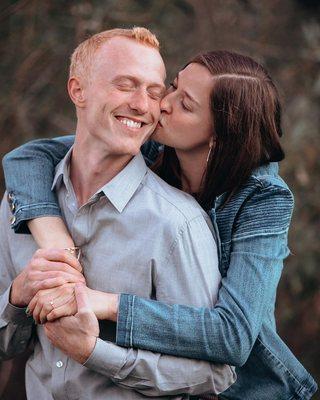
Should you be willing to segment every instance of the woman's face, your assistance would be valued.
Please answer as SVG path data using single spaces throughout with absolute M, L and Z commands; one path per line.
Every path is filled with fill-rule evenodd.
M 207 154 L 210 140 L 212 137 L 212 119 L 210 107 L 210 96 L 213 84 L 213 77 L 205 67 L 196 63 L 192 63 L 180 72 L 168 90 L 166 95 L 161 102 L 161 116 L 155 132 L 152 137 L 152 139 L 181 151 L 198 151 L 203 149 Z

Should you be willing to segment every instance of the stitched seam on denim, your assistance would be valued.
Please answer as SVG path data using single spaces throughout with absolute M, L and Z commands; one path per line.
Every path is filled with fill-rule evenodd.
M 307 386 L 301 385 L 301 386 L 297 392 L 297 396 L 298 394 L 301 399 L 300 395 L 303 395 L 304 396 L 306 391 L 310 394 L 311 397 L 312 395 L 311 390 L 315 390 L 316 392 L 317 388 L 317 385 L 316 387 L 313 383 L 310 388 L 305 387 Z M 303 400 L 305 399 L 305 397 L 302 397 Z M 295 400 L 294 397 L 293 400 Z
M 128 310 L 130 310 L 128 305 L 126 302 L 126 306 L 125 315 L 123 318 L 120 309 L 120 303 L 123 303 L 123 299 L 127 299 L 127 303 L 129 300 L 128 299 L 128 295 L 126 294 L 120 294 L 118 308 L 117 328 L 116 329 L 116 344 L 119 345 L 119 337 L 120 335 L 123 343 L 124 344 L 120 344 L 120 346 L 129 346 L 128 341 L 128 335 L 129 337 L 128 330 Z
M 264 189 L 272 187 L 278 187 L 284 189 L 289 192 L 291 193 L 290 189 L 285 185 L 283 181 L 276 176 L 265 174 L 267 175 L 262 175 L 258 176 L 254 175 L 251 175 L 251 178 L 258 183 L 261 188 Z M 271 182 L 272 179 L 272 181 L 276 180 L 278 182 Z
M 134 309 L 135 297 L 137 296 L 133 296 L 132 299 L 132 304 L 130 305 L 131 307 L 130 312 L 131 310 L 130 315 L 131 320 L 130 323 L 130 347 L 133 347 L 133 315 Z
M 130 340 L 131 330 L 130 319 L 130 315 L 132 311 L 131 306 L 131 301 L 130 297 L 126 294 L 123 295 L 126 297 L 127 301 L 126 318 L 124 326 L 125 332 L 125 338 L 124 336 L 125 345 L 130 347 L 131 343 Z
M 264 232 L 258 231 L 251 235 L 245 234 L 234 235 L 232 240 L 229 243 L 242 239 L 251 238 L 257 236 L 257 237 L 264 236 L 271 236 L 280 234 L 287 233 L 289 229 L 289 227 L 283 230 L 268 232 Z M 225 243 L 227 243 L 226 241 Z
M 46 208 L 49 206 L 54 208 L 57 209 L 61 209 L 54 203 L 40 203 L 42 204 L 34 203 L 36 204 L 32 204 L 25 206 L 21 206 L 17 208 L 16 213 L 17 214 L 25 210 L 33 209 Z
M 309 391 L 309 388 L 300 382 L 296 377 L 284 364 L 270 349 L 266 344 L 260 340 L 258 336 L 257 340 L 268 350 L 269 354 L 271 354 L 284 368 L 290 375 L 300 386 L 304 388 L 308 391 Z M 299 389 L 302 390 L 301 388 Z

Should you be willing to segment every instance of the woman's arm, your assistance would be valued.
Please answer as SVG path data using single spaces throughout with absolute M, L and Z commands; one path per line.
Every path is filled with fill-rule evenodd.
M 47 248 L 54 247 L 58 248 L 65 247 L 73 247 L 74 243 L 61 217 L 60 209 L 55 194 L 51 189 L 55 167 L 65 155 L 74 142 L 74 136 L 65 136 L 53 139 L 43 139 L 32 141 L 23 145 L 7 154 L 3 160 L 3 165 L 10 205 L 13 215 L 12 226 L 16 233 L 32 233 L 40 248 Z M 155 159 L 159 151 L 159 144 L 151 141 L 143 145 L 142 151 L 148 164 L 151 164 Z
M 44 139 L 36 140 L 19 147 L 6 155 L 3 159 L 3 166 L 8 194 L 8 199 L 14 216 L 12 220 L 12 226 L 16 233 L 29 233 L 26 221 L 39 217 L 48 216 L 54 216 L 59 217 L 61 213 L 55 194 L 51 189 L 55 170 L 55 167 L 65 155 L 73 143 L 75 136 L 65 136 L 54 139 Z M 48 229 L 47 223 L 44 229 Z M 37 228 L 35 225 L 35 231 L 37 234 Z M 59 221 L 57 225 L 61 228 Z
M 55 248 L 73 247 L 74 243 L 61 217 L 60 209 L 55 194 L 51 189 L 55 167 L 64 156 L 74 142 L 74 136 L 66 136 L 54 139 L 42 139 L 33 141 L 22 146 L 14 150 L 6 155 L 3 160 L 3 164 L 10 205 L 13 213 L 12 226 L 16 233 L 27 233 L 30 231 L 40 248 Z
M 283 265 L 283 259 L 288 256 L 287 234 L 293 207 L 293 197 L 288 189 L 277 186 L 270 186 L 266 188 L 258 188 L 256 192 L 240 211 L 232 239 L 232 249 L 227 276 L 222 279 L 222 285 L 219 291 L 218 301 L 213 309 L 189 307 L 180 305 L 169 306 L 163 303 L 124 294 L 120 296 L 117 331 L 117 345 L 135 347 L 182 357 L 187 357 L 240 366 L 246 362 L 266 316 L 267 310 L 273 306 L 277 288 Z

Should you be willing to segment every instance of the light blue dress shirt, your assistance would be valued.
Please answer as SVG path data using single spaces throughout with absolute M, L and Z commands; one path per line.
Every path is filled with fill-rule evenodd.
M 118 293 L 124 292 L 159 300 L 172 304 L 177 303 L 196 306 L 212 307 L 216 300 L 221 277 L 218 268 L 217 248 L 213 237 L 209 218 L 192 197 L 168 185 L 147 168 L 141 154 L 134 157 L 124 169 L 79 208 L 68 173 L 71 150 L 57 167 L 53 185 L 56 189 L 62 213 L 75 242 L 82 250 L 81 261 L 88 286 L 95 290 Z M 9 288 L 12 281 L 25 266 L 36 248 L 35 242 L 30 235 L 15 235 L 10 228 L 10 211 L 6 200 L 1 209 L 0 254 L 1 287 L 0 306 L 0 342 L 2 358 L 11 357 L 24 350 L 31 337 L 35 338 L 35 349 L 27 364 L 26 371 L 27 398 L 56 399 L 141 399 L 147 396 L 171 396 L 175 399 L 186 399 L 190 394 L 211 393 L 221 393 L 235 381 L 235 371 L 228 366 L 158 354 L 143 350 L 127 349 L 118 346 L 108 340 L 110 327 L 104 320 L 100 324 L 100 335 L 92 354 L 83 366 L 68 357 L 49 343 L 41 326 L 37 326 L 35 335 L 29 320 L 21 310 L 8 303 Z

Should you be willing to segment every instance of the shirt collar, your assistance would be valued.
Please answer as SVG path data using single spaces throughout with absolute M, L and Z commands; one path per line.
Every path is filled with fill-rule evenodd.
M 147 171 L 147 167 L 140 151 L 126 166 L 123 170 L 122 170 L 110 181 L 99 189 L 96 194 L 103 192 L 116 209 L 121 213 L 128 203 L 140 185 Z M 57 166 L 54 179 L 51 190 L 58 189 L 63 181 L 68 191 L 70 186 L 69 173 L 69 167 L 72 150 L 72 146 L 66 155 Z
M 121 171 L 109 182 L 100 189 L 99 192 L 103 192 L 116 209 L 121 213 L 128 203 L 138 188 L 147 172 L 147 167 L 141 153 L 139 153 L 127 164 L 125 168 Z
M 69 168 L 71 156 L 73 148 L 73 145 L 68 151 L 65 156 L 59 163 L 56 167 L 55 172 L 55 174 L 51 190 L 58 189 L 63 181 L 68 190 L 69 188 Z

